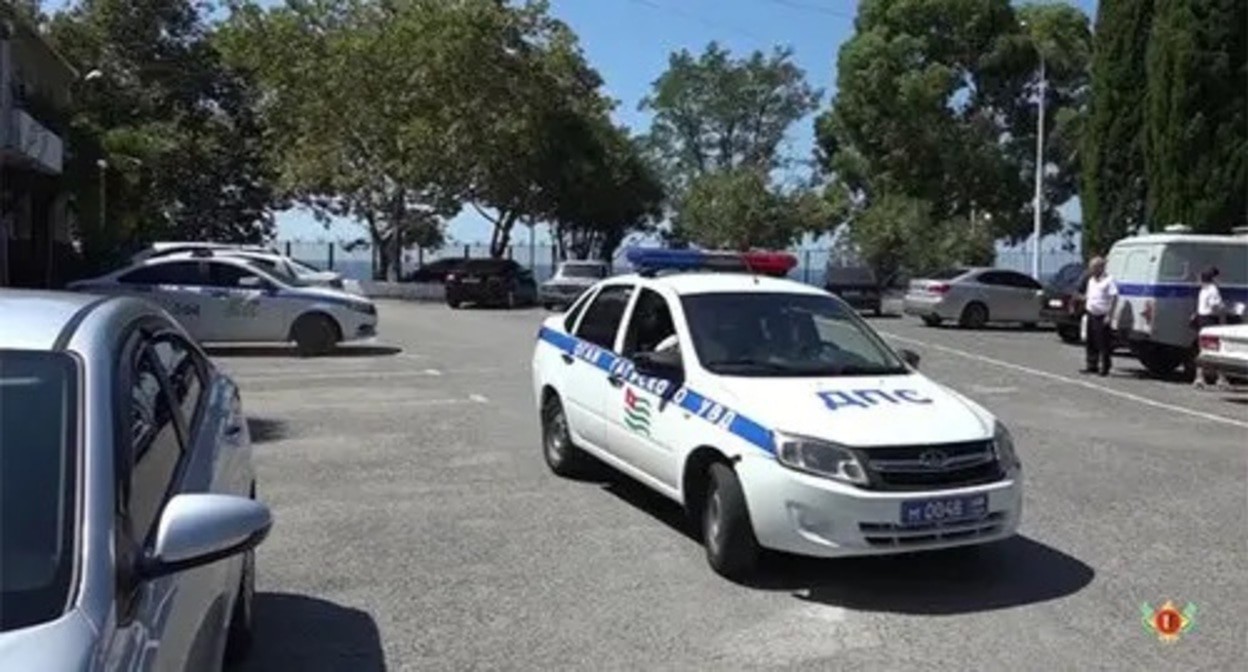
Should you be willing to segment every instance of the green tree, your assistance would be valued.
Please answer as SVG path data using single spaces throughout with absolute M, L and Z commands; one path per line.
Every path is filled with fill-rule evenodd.
M 804 73 L 792 60 L 792 51 L 778 48 L 768 55 L 757 50 L 745 58 L 734 58 L 729 51 L 712 41 L 698 57 L 685 50 L 672 54 L 666 71 L 653 83 L 652 92 L 639 107 L 653 113 L 652 127 L 645 139 L 648 151 L 661 172 L 675 211 L 668 240 L 680 244 L 691 241 L 706 245 L 769 246 L 791 242 L 805 213 L 798 205 L 808 202 L 793 194 L 787 194 L 768 178 L 774 171 L 791 167 L 793 160 L 781 151 L 788 128 L 817 107 L 821 93 L 806 82 Z M 792 212 L 778 212 L 787 206 Z
M 1156 0 L 1147 54 L 1147 142 L 1144 156 L 1148 187 L 1148 220 L 1153 228 L 1180 222 L 1200 232 L 1228 232 L 1232 227 L 1248 223 L 1248 5 L 1242 0 Z
M 1146 226 L 1145 208 L 1147 195 L 1144 158 L 1145 142 L 1144 130 L 1147 82 L 1146 57 L 1155 0 L 1102 0 L 1098 7 L 1092 65 L 1090 110 L 1083 140 L 1082 187 L 1080 196 L 1084 223 L 1082 249 L 1088 253 L 1103 253 L 1118 239 Z
M 67 166 L 85 252 L 97 261 L 114 257 L 122 248 L 161 238 L 255 242 L 268 236 L 273 228 L 272 207 L 277 203 L 265 129 L 255 112 L 256 91 L 251 80 L 225 64 L 212 39 L 211 28 L 201 11 L 209 9 L 184 0 L 161 0 L 137 4 L 120 0 L 94 0 L 58 12 L 46 23 L 50 42 L 87 77 L 78 86 L 70 135 L 76 149 Z M 99 230 L 98 184 L 104 179 L 107 197 L 106 230 Z M 95 165 L 100 159 L 107 163 L 104 172 Z
M 920 225 L 941 228 L 969 221 L 971 211 L 992 213 L 990 237 L 1022 238 L 1031 232 L 1040 54 L 1046 59 L 1046 164 L 1044 230 L 1053 232 L 1061 222 L 1055 208 L 1076 194 L 1077 143 L 1086 94 L 1089 34 L 1086 17 L 1067 5 L 1027 6 L 1016 12 L 1006 0 L 865 0 L 860 5 L 855 35 L 841 47 L 838 62 L 838 91 L 831 108 L 816 120 L 817 156 L 828 179 L 831 206 L 859 228 L 885 224 L 881 214 L 896 211 L 899 203 L 926 214 L 909 218 Z M 859 218 L 886 196 L 894 203 L 870 217 Z M 979 256 L 975 247 L 953 256 Z M 859 231 L 864 239 L 889 238 Z

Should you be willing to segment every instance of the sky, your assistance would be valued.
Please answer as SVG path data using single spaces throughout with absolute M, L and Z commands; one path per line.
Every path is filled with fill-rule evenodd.
M 825 108 L 835 90 L 835 58 L 840 45 L 852 36 L 857 0 L 551 0 L 551 13 L 576 30 L 588 60 L 604 76 L 606 93 L 618 101 L 616 119 L 639 133 L 649 127 L 649 115 L 638 110 L 638 103 L 649 93 L 652 82 L 665 70 L 670 53 L 684 49 L 698 53 L 713 39 L 741 57 L 754 50 L 768 51 L 781 45 L 793 48 L 795 62 L 806 71 L 809 83 L 825 92 L 821 108 Z M 329 231 L 305 212 L 295 210 L 278 216 L 278 239 L 329 240 L 360 237 L 364 232 L 358 225 L 348 222 L 335 223 Z M 490 224 L 470 208 L 449 223 L 448 232 L 451 241 L 462 244 L 489 241 Z M 796 123 L 789 132 L 788 149 L 795 157 L 809 157 L 813 146 L 813 116 Z M 1094 15 L 1097 0 L 1071 0 L 1090 15 Z M 537 234 L 538 245 L 547 240 L 547 233 L 539 227 Z M 1079 216 L 1076 208 L 1069 216 Z M 528 232 L 519 232 L 526 240 Z

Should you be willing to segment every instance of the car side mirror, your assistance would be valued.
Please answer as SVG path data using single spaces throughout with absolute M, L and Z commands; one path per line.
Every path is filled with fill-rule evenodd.
M 898 352 L 902 358 L 911 368 L 918 369 L 921 359 L 920 355 L 912 350 L 906 349 L 902 349 Z
M 683 362 L 679 349 L 673 348 L 661 351 L 649 351 L 636 353 L 633 357 L 633 363 L 638 373 L 642 375 L 669 380 L 676 380 L 683 377 Z
M 140 574 L 143 579 L 149 580 L 209 564 L 253 549 L 265 539 L 272 525 L 272 516 L 268 506 L 248 498 L 230 495 L 197 493 L 176 495 L 167 503 L 160 517 L 153 548 L 141 564 Z

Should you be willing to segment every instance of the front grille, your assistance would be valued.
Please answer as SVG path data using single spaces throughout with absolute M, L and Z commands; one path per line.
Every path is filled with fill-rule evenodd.
M 877 547 L 912 547 L 967 540 L 994 535 L 1001 530 L 1006 515 L 1002 512 L 994 512 L 977 520 L 906 526 L 890 523 L 859 523 L 859 529 L 868 544 Z
M 999 464 L 991 440 L 946 444 L 872 448 L 864 449 L 870 488 L 881 490 L 924 490 L 971 486 L 994 482 L 1005 476 Z

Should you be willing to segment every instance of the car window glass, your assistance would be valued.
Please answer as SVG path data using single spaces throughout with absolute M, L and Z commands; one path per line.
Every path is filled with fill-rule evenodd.
M 1150 253 L 1146 250 L 1132 250 L 1128 254 L 1125 260 L 1122 276 L 1117 280 L 1126 280 L 1136 282 L 1145 282 L 1149 280 L 1148 270 L 1150 265 Z
M 199 286 L 204 284 L 199 262 L 185 261 L 151 265 L 142 267 L 118 277 L 118 281 L 127 284 Z
M 571 278 L 600 279 L 606 277 L 606 270 L 605 266 L 596 264 L 565 264 L 560 271 L 560 276 Z
M 676 333 L 673 319 L 666 300 L 657 292 L 643 287 L 638 297 L 629 322 L 621 355 L 630 356 L 637 352 L 651 352 L 666 339 Z
M 585 314 L 577 328 L 576 336 L 606 349 L 613 349 L 615 340 L 623 314 L 634 288 L 630 285 L 613 285 L 602 289 L 586 309 Z
M 1007 284 L 1003 279 L 1001 273 L 993 271 L 988 271 L 978 274 L 975 278 L 976 282 L 987 285 L 996 286 L 1002 286 Z
M 1002 273 L 1002 279 L 1011 286 L 1022 289 L 1041 289 L 1040 284 L 1030 277 L 1021 273 L 1012 272 Z
M 582 294 L 568 311 L 563 323 L 565 329 L 568 333 L 572 333 L 577 323 L 577 321 L 592 298 L 593 291 L 587 291 Z
M 245 278 L 254 278 L 253 282 L 260 282 L 262 286 L 266 283 L 257 274 L 235 265 L 224 263 L 210 263 L 209 268 L 209 284 L 214 287 L 229 288 L 237 288 L 241 286 L 241 281 Z
M 133 465 L 130 477 L 128 511 L 135 539 L 145 539 L 155 525 L 166 496 L 170 489 L 181 455 L 181 446 L 172 405 L 160 382 L 157 365 L 148 350 L 144 349 L 134 364 L 132 375 L 130 430 Z
M 854 310 L 830 295 L 742 292 L 687 295 L 681 299 L 694 350 L 704 367 L 716 374 L 739 376 L 816 376 L 906 374 L 908 369 L 856 314 Z
M 50 621 L 64 614 L 74 574 L 76 529 L 75 496 L 77 491 L 78 419 L 77 363 L 65 353 L 0 350 L 0 633 Z
M 189 345 L 179 337 L 168 333 L 152 344 L 152 352 L 165 370 L 175 401 L 189 427 L 195 421 L 204 389 L 202 368 L 197 355 Z

